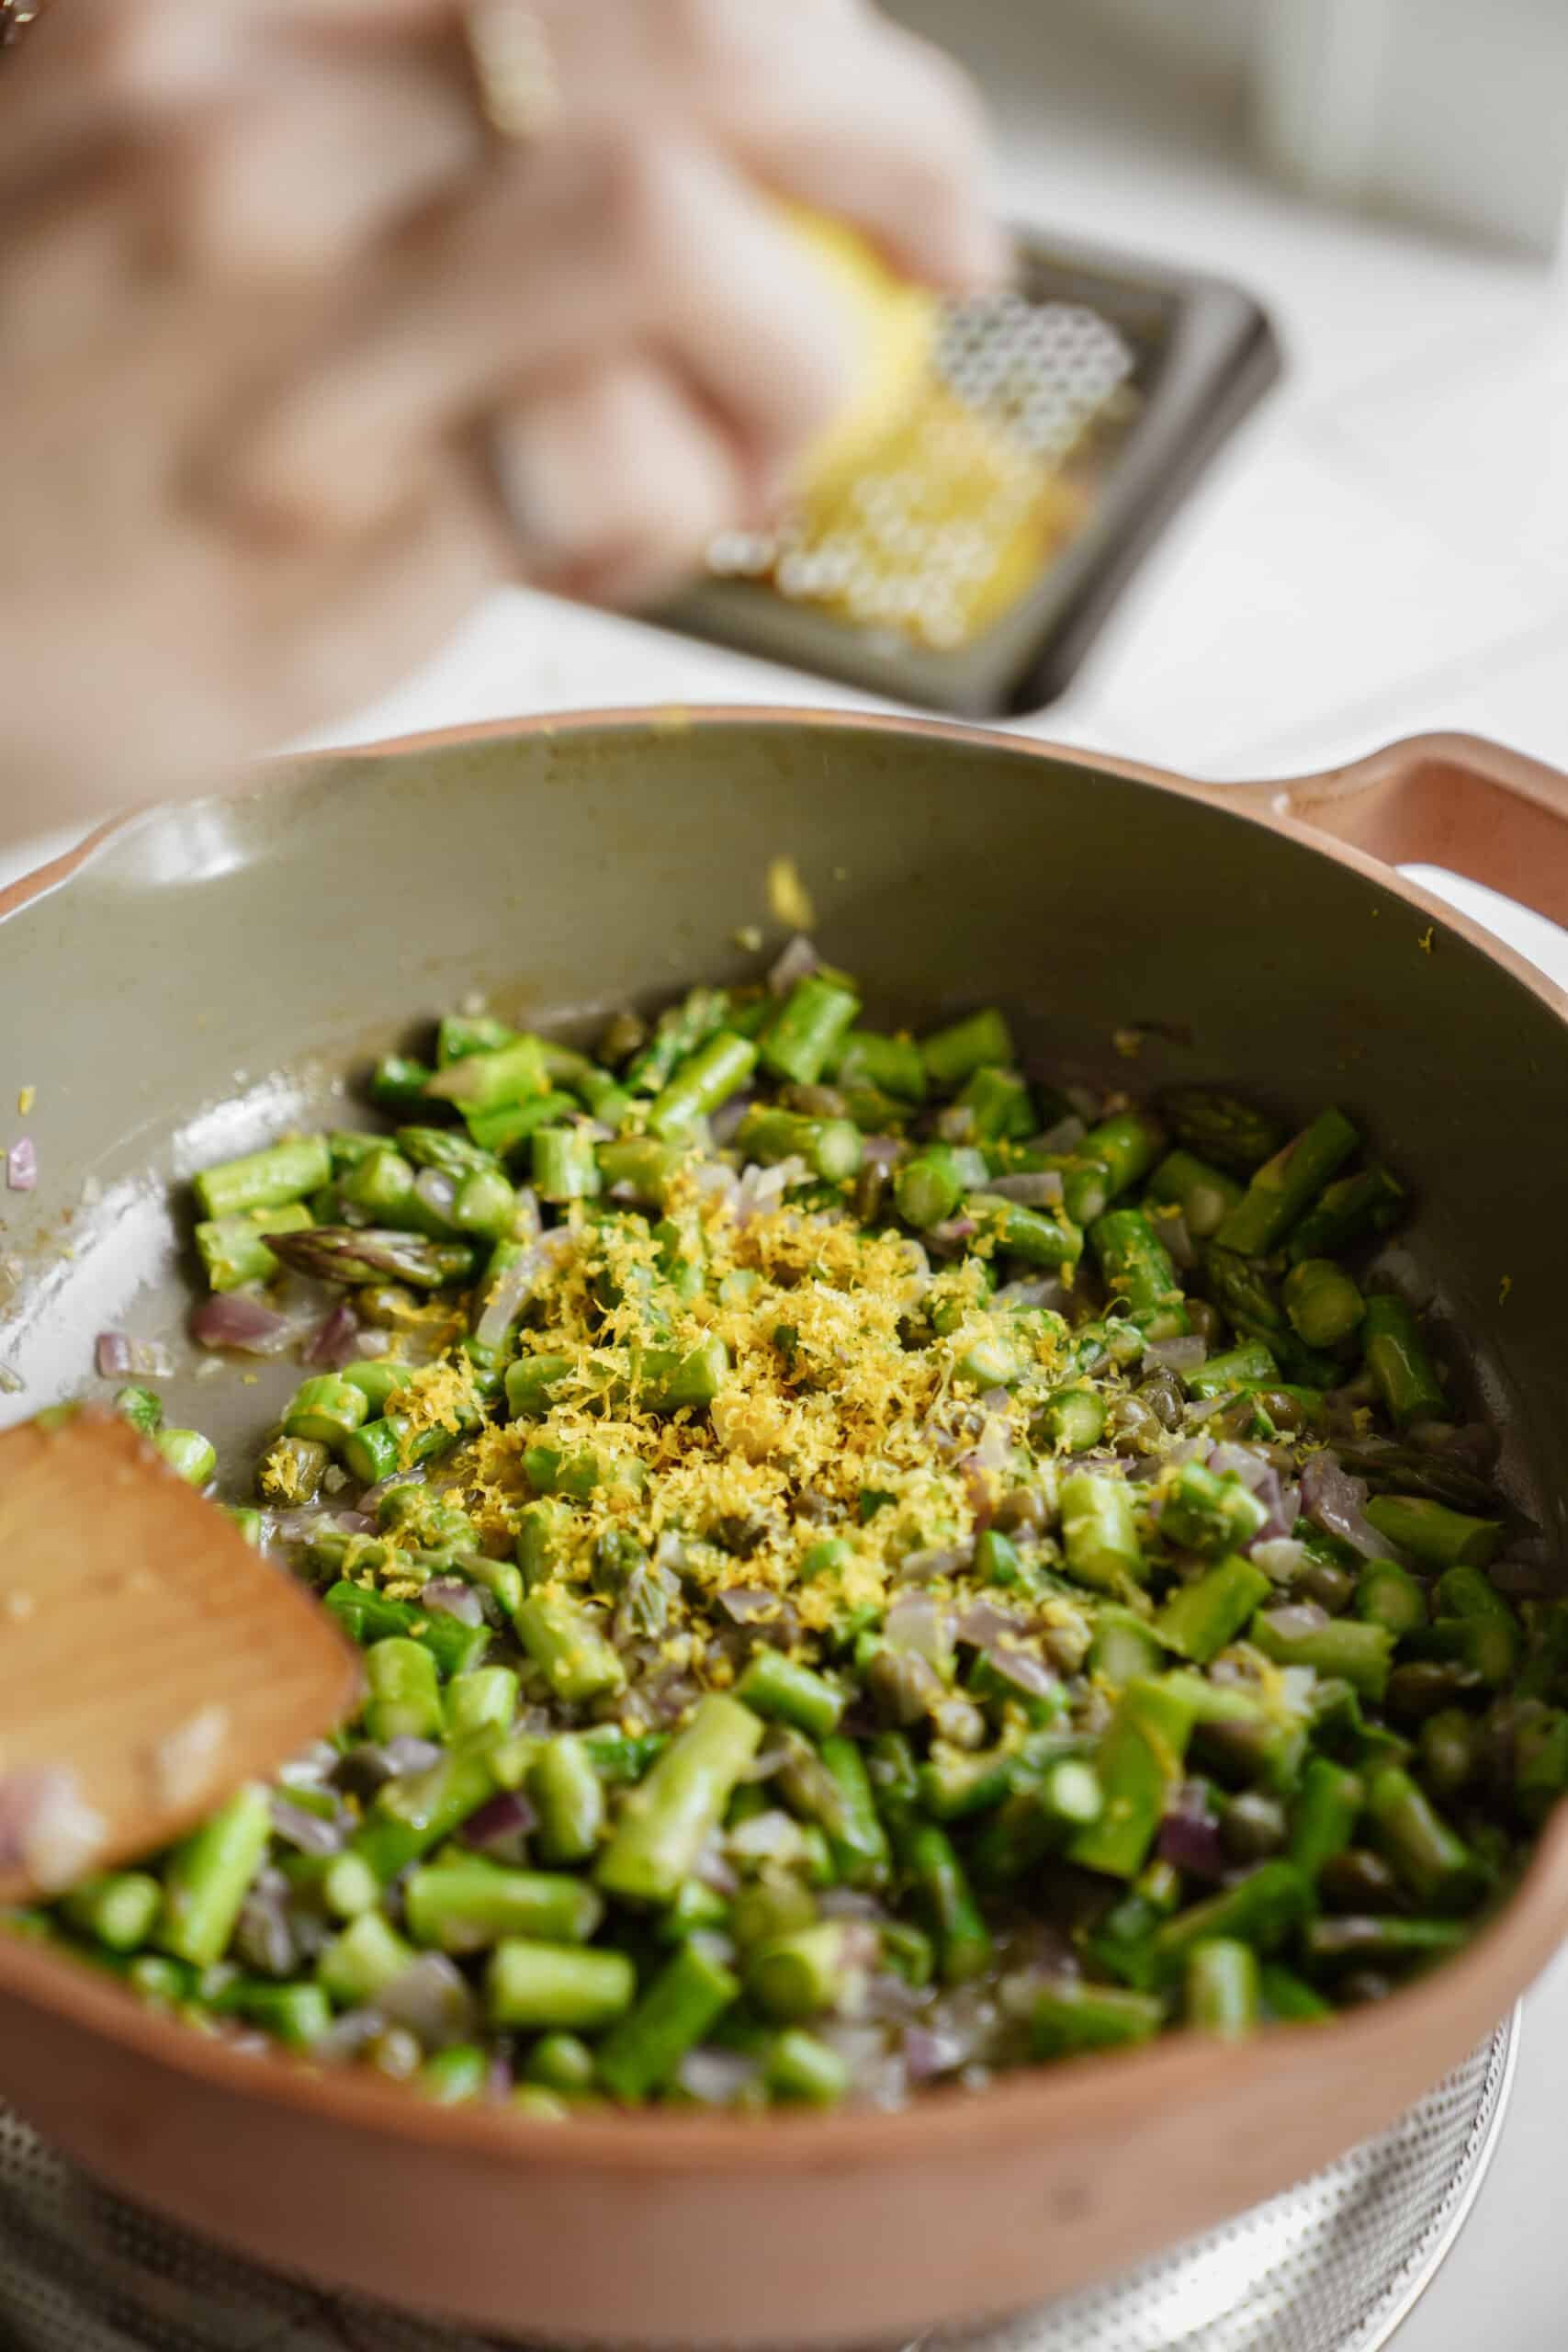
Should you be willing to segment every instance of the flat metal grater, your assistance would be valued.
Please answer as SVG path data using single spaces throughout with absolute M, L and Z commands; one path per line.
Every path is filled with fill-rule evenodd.
M 1279 351 L 1267 318 L 1247 294 L 1224 282 L 1136 265 L 1021 233 L 1012 288 L 947 311 L 925 377 L 887 421 L 852 476 L 807 495 L 771 535 L 726 534 L 710 548 L 706 577 L 655 617 L 665 625 L 909 702 L 976 718 L 1037 708 L 1063 690 L 1141 556 L 1211 456 L 1279 372 Z
M 926 2334 L 879 2352 L 1379 2352 L 1438 2269 L 1480 2188 L 1506 2104 L 1517 2044 L 1517 2012 L 1393 2127 L 1292 2189 L 1124 2276 L 1003 2323 Z M 54 2154 L 16 2117 L 0 2109 L 0 2340 L 10 2352 L 548 2352 L 333 2294 L 261 2269 L 116 2197 Z

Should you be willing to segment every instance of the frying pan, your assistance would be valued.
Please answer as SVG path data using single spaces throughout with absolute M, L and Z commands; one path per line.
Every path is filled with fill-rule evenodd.
M 1221 790 L 1010 738 L 903 720 L 722 710 L 593 716 L 440 737 L 303 765 L 231 797 L 137 816 L 0 899 L 4 1088 L 37 1087 L 38 1191 L 6 1200 L 12 1282 L 0 1356 L 25 1383 L 12 1413 L 82 1386 L 97 1327 L 176 1334 L 186 1274 L 168 1182 L 295 1118 L 328 1115 L 345 1072 L 408 1021 L 486 989 L 499 1011 L 561 1021 L 745 966 L 731 933 L 763 915 L 767 861 L 793 854 L 817 899 L 823 952 L 867 978 L 874 1013 L 921 1019 L 973 1000 L 1000 999 L 1053 1070 L 1155 1090 L 1171 1081 L 1239 1081 L 1289 1114 L 1340 1101 L 1418 1193 L 1408 1270 L 1466 1344 L 1469 1378 L 1506 1427 L 1505 1475 L 1516 1499 L 1560 1550 L 1568 1499 L 1561 1442 L 1568 1279 L 1568 1000 L 1382 861 L 1430 858 L 1568 920 L 1568 780 L 1469 738 L 1432 736 L 1300 784 Z M 1224 2049 L 1184 2038 L 885 2112 L 754 2119 L 656 2114 L 541 2125 L 500 2110 L 432 2108 L 390 2086 L 232 2051 L 136 2007 L 108 1980 L 0 1938 L 0 2089 L 70 2154 L 124 2191 L 281 2269 L 520 2334 L 683 2345 L 847 2341 L 1007 2311 L 1132 2261 L 1269 2195 L 1389 2122 L 1492 2027 L 1568 1930 L 1568 1815 L 1557 1817 L 1506 1910 L 1460 1959 L 1377 2008 Z M 233 1375 L 171 1384 L 171 1408 L 249 1460 L 280 1395 Z

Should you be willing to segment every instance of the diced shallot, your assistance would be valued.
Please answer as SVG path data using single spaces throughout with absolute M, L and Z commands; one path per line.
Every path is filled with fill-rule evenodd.
M 930 1592 L 919 1589 L 901 1592 L 887 1611 L 884 1627 L 885 1637 L 890 1649 L 915 1653 L 934 1666 L 943 1663 L 948 1654 L 952 1629 L 948 1619 Z
M 809 976 L 818 968 L 820 959 L 812 940 L 798 932 L 791 937 L 771 967 L 767 977 L 767 985 L 772 995 L 787 996 L 799 979 Z
M 986 1186 L 987 1192 L 1032 1208 L 1052 1207 L 1061 1204 L 1064 1190 L 1061 1173 L 1055 1170 L 1036 1170 L 990 1178 Z
M 1207 1344 L 1200 1335 L 1183 1334 L 1174 1337 L 1151 1342 L 1145 1353 L 1145 1364 L 1165 1369 L 1183 1376 L 1201 1368 L 1207 1358 Z
M 421 1589 L 420 1607 L 453 1618 L 470 1627 L 478 1627 L 485 1622 L 479 1590 L 460 1578 L 433 1578 Z
M 345 1302 L 340 1302 L 323 1319 L 304 1350 L 304 1361 L 313 1366 L 339 1369 L 357 1359 L 360 1352 L 361 1332 L 353 1310 Z
M 203 1347 L 230 1349 L 244 1352 L 267 1355 L 279 1353 L 298 1335 L 298 1328 L 288 1317 L 241 1291 L 214 1295 L 204 1300 L 191 1317 L 191 1334 Z
M 1330 1451 L 1313 1455 L 1303 1466 L 1301 1482 L 1301 1504 L 1305 1516 L 1319 1529 L 1349 1544 L 1363 1558 L 1399 1557 L 1393 1546 L 1371 1525 L 1362 1514 L 1368 1490 L 1364 1481 L 1348 1475 Z

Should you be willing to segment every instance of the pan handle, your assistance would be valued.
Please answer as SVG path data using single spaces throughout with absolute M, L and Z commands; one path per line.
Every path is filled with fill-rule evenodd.
M 1284 818 L 1361 850 L 1390 865 L 1421 863 L 1438 865 L 1498 891 L 1558 924 L 1568 927 L 1568 775 L 1483 739 L 1459 733 L 1439 733 L 1405 740 L 1346 767 L 1289 781 L 1215 788 L 1214 797 L 1268 818 Z

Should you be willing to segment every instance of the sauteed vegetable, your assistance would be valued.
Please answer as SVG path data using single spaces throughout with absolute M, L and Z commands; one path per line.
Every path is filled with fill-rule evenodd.
M 1094 1100 L 1024 1071 L 1004 1013 L 982 1008 L 919 1040 L 865 1026 L 858 987 L 798 941 L 758 989 L 694 988 L 651 1023 L 619 1013 L 590 1055 L 481 1015 L 444 1019 L 428 1062 L 389 1056 L 368 1081 L 383 1125 L 286 1138 L 197 1177 L 196 1241 L 212 1289 L 194 1324 L 207 1347 L 272 1352 L 299 1340 L 299 1294 L 321 1283 L 300 1382 L 234 1516 L 307 1577 L 366 1657 L 361 1719 L 146 1869 L 97 1880 L 34 1921 L 212 2031 L 261 2031 L 321 2062 L 373 2066 L 443 2100 L 508 2098 L 551 2116 L 588 2102 L 897 2102 L 910 2088 L 1194 2029 L 1227 2038 L 1382 1997 L 1475 1932 L 1568 1778 L 1568 1606 L 1522 1597 L 1485 1430 L 1462 1424 L 1420 1317 L 1378 1270 L 1406 1194 L 1337 1107 L 1291 1136 L 1258 1107 L 1208 1091 Z M 209 1479 L 213 1449 L 134 1385 L 118 1402 L 188 1477 Z

